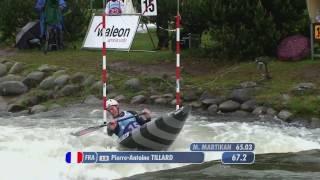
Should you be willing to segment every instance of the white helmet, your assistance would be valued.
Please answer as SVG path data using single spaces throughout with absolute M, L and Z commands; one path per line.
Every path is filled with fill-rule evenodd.
M 119 104 L 116 100 L 112 99 L 110 99 L 106 101 L 106 107 L 108 108 L 112 106 L 119 106 Z

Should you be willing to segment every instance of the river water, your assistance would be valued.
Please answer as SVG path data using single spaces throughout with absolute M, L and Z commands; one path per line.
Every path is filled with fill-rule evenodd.
M 26 180 L 44 179 L 48 180 L 75 179 L 116 179 L 128 177 L 132 179 L 173 179 L 211 179 L 215 177 L 221 179 L 269 179 L 320 179 L 320 129 L 309 129 L 280 123 L 276 120 L 268 118 L 249 117 L 243 118 L 232 116 L 223 116 L 209 117 L 193 114 L 188 118 L 184 128 L 175 142 L 169 150 L 176 151 L 189 151 L 190 144 L 196 142 L 250 142 L 255 143 L 256 163 L 252 165 L 225 166 L 218 161 L 222 154 L 218 152 L 205 152 L 205 159 L 206 163 L 198 165 L 178 164 L 69 164 L 65 163 L 65 153 L 69 151 L 118 151 L 115 137 L 108 137 L 103 129 L 84 136 L 78 137 L 71 136 L 70 133 L 86 127 L 102 123 L 102 112 L 98 106 L 78 105 L 29 116 L 23 116 L 1 115 L 0 120 L 0 142 L 1 180 L 21 179 Z M 170 111 L 169 110 L 156 107 L 150 107 L 155 117 Z M 143 107 L 124 107 L 139 110 Z

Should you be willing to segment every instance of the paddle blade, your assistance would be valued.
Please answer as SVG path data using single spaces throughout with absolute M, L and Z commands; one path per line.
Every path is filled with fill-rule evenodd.
M 104 125 L 95 126 L 84 129 L 73 133 L 71 133 L 71 135 L 76 136 L 80 136 L 96 131 L 103 127 L 107 126 L 106 124 L 102 124 Z

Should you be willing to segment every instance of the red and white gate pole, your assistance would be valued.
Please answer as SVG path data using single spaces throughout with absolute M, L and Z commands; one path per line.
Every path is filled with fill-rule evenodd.
M 106 30 L 106 13 L 104 12 L 102 16 L 102 30 L 103 34 L 102 49 L 102 68 L 102 74 L 103 92 L 103 109 L 104 107 L 103 114 L 103 119 L 106 124 L 107 121 L 107 104 L 106 106 L 107 96 L 106 92 L 107 76 L 106 59 L 106 38 L 105 34 Z
M 179 109 L 181 105 L 180 87 L 180 23 L 181 19 L 179 11 L 179 0 L 177 2 L 178 8 L 177 8 L 176 25 L 176 109 Z

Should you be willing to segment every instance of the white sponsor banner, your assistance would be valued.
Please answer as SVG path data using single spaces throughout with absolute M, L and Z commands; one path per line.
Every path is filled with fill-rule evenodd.
M 106 16 L 106 29 L 105 33 L 106 39 L 106 45 L 107 49 L 124 50 L 129 50 L 133 41 L 137 28 L 139 23 L 140 15 L 122 15 L 120 16 Z M 83 44 L 83 48 L 96 49 L 102 49 L 103 36 L 102 21 L 102 16 L 93 16 L 89 27 L 87 33 L 86 37 Z
M 143 16 L 157 16 L 157 4 L 156 0 L 141 0 L 141 12 Z

